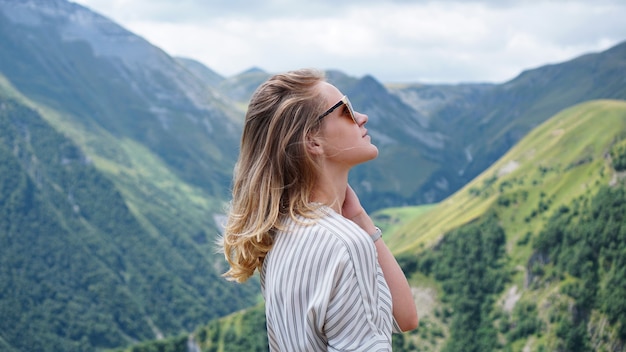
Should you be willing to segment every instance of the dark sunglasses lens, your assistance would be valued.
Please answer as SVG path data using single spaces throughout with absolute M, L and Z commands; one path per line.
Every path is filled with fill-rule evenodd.
M 351 117 L 354 122 L 358 124 L 356 120 L 355 114 L 351 103 L 348 97 L 346 96 L 344 101 L 346 105 L 347 106 Z

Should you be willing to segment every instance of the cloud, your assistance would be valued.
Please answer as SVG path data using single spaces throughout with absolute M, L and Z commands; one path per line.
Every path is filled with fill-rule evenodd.
M 468 1 L 337 1 L 297 2 L 290 0 L 271 0 L 260 2 L 237 0 L 217 1 L 181 0 L 79 0 L 83 4 L 110 17 L 173 55 L 192 57 L 224 75 L 232 75 L 254 66 L 274 72 L 303 67 L 334 68 L 356 76 L 371 74 L 383 81 L 423 82 L 502 81 L 510 79 L 525 69 L 567 60 L 586 52 L 604 50 L 626 38 L 626 4 L 622 1 Z

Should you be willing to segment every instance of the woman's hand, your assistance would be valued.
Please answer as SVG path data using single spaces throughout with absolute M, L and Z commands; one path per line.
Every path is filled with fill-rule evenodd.
M 344 201 L 342 205 L 342 215 L 348 219 L 352 219 L 357 216 L 364 212 L 365 212 L 359 201 L 358 197 L 354 191 L 348 183 L 346 190 Z
M 346 218 L 351 220 L 361 227 L 370 235 L 374 233 L 376 229 L 371 219 L 365 210 L 361 205 L 358 197 L 354 191 L 348 183 L 346 188 L 346 192 L 343 205 L 342 206 L 342 215 Z

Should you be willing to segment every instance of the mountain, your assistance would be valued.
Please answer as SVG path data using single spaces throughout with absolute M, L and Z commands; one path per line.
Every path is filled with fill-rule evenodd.
M 626 346 L 626 217 L 626 102 L 619 100 L 597 100 L 574 106 L 560 112 L 533 130 L 492 166 L 458 192 L 435 206 L 411 208 L 387 209 L 374 214 L 376 222 L 385 229 L 385 240 L 397 255 L 413 289 L 420 317 L 420 326 L 417 330 L 394 336 L 394 351 L 509 351 L 513 350 L 556 351 L 590 350 L 623 351 Z M 133 351 L 140 352 L 171 348 L 190 341 L 203 350 L 240 351 L 239 346 L 248 346 L 247 351 L 266 351 L 267 338 L 264 330 L 263 309 L 261 305 L 218 320 L 197 329 L 190 340 L 185 336 L 134 346 Z
M 85 351 L 122 346 L 148 339 L 172 335 L 253 304 L 259 291 L 255 282 L 242 286 L 229 283 L 219 276 L 224 270 L 223 257 L 215 253 L 214 245 L 237 150 L 242 113 L 169 55 L 110 21 L 78 5 L 64 1 L 1 1 L 0 6 L 0 163 L 0 190 L 0 257 L 2 261 L 0 276 L 0 349 L 10 351 L 58 350 L 63 351 Z
M 258 68 L 252 68 L 239 74 L 228 78 L 221 82 L 218 88 L 222 92 L 236 103 L 241 109 L 244 114 L 247 108 L 248 102 L 255 90 L 272 75 Z
M 73 125 L 84 125 L 86 129 L 103 129 L 118 138 L 137 141 L 162 158 L 169 168 L 185 181 L 205 189 L 210 195 L 224 197 L 237 150 L 241 119 L 239 111 L 177 61 L 158 48 L 107 19 L 76 4 L 60 0 L 1 0 L 0 13 L 3 17 L 0 27 L 0 69 L 16 89 L 33 100 L 50 108 L 66 112 Z
M 379 146 L 380 156 L 374 161 L 357 167 L 351 174 L 350 182 L 359 193 L 364 204 L 370 211 L 392 206 L 423 204 L 438 202 L 450 195 L 478 175 L 507 151 L 528 132 L 562 109 L 591 99 L 626 99 L 626 87 L 621 74 L 626 68 L 626 42 L 600 53 L 587 54 L 569 61 L 525 71 L 510 81 L 500 84 L 473 83 L 453 85 L 429 85 L 425 84 L 385 85 L 369 75 L 359 78 L 350 77 L 338 71 L 326 71 L 328 80 L 349 96 L 355 108 L 369 117 L 368 125 L 375 143 Z M 271 75 L 261 70 L 250 70 L 221 81 L 219 89 L 244 109 L 255 88 Z
M 164 225 L 159 233 L 147 225 L 133 213 L 123 195 L 116 187 L 73 142 L 55 130 L 34 110 L 14 100 L 0 98 L 0 167 L 3 175 L 0 179 L 0 265 L 3 269 L 0 274 L 0 336 L 7 351 L 31 351 L 42 350 L 87 351 L 94 348 L 113 347 L 188 330 L 212 317 L 218 317 L 251 304 L 252 287 L 225 284 L 214 267 L 216 263 L 191 236 L 164 232 L 170 225 L 167 218 L 151 219 L 153 226 Z
M 626 102 L 619 100 L 600 100 L 580 104 L 564 110 L 534 129 L 499 160 L 452 196 L 426 212 L 406 222 L 387 237 L 407 270 L 417 273 L 415 283 L 435 281 L 441 308 L 424 315 L 427 327 L 419 335 L 448 330 L 435 345 L 444 345 L 443 351 L 466 350 L 602 350 L 621 351 L 626 345 L 626 321 L 622 313 L 626 295 L 623 266 L 626 261 L 624 235 L 626 231 L 626 180 Z M 465 314 L 470 314 L 472 320 L 463 320 Z M 446 317 L 446 309 L 455 313 Z
M 434 167 L 418 192 L 423 195 L 421 201 L 438 201 L 449 195 L 474 178 L 499 158 L 531 130 L 559 111 L 575 104 L 594 99 L 626 99 L 626 86 L 623 73 L 626 69 L 626 41 L 604 52 L 584 55 L 569 61 L 525 71 L 517 77 L 503 84 L 493 85 L 427 86 L 419 85 L 410 85 L 403 87 L 394 87 L 391 91 L 397 94 L 408 104 L 419 110 L 426 109 L 429 117 L 430 129 L 442 135 L 445 143 L 436 156 Z
M 190 71 L 193 75 L 202 80 L 203 83 L 210 87 L 217 87 L 225 78 L 214 71 L 207 67 L 203 64 L 191 58 L 177 57 L 176 61 Z
M 0 317 L 0 349 L 11 351 L 47 349 L 78 351 L 122 347 L 153 338 L 185 335 L 197 326 L 258 303 L 258 280 L 241 287 L 219 278 L 226 265 L 213 246 L 228 202 L 232 169 L 236 159 L 245 106 L 253 90 L 271 74 L 255 68 L 231 77 L 223 77 L 194 61 L 173 57 L 104 17 L 74 3 L 60 0 L 0 0 L 0 213 Z M 623 43 L 607 51 L 528 71 L 505 84 L 415 85 L 388 87 L 371 76 L 353 78 L 335 70 L 327 72 L 328 78 L 350 97 L 357 109 L 369 115 L 369 129 L 381 152 L 378 160 L 355 168 L 350 180 L 368 209 L 436 202 L 457 191 L 505 153 L 511 145 L 559 110 L 591 98 L 624 98 L 623 66 L 626 57 Z M 398 235 L 394 249 L 406 256 L 417 252 L 429 242 L 412 243 Z M 407 266 L 423 265 L 409 258 L 404 260 Z M 228 318 L 239 329 L 238 314 Z M 457 217 L 463 219 L 476 211 L 465 211 Z M 483 195 L 481 184 L 473 191 Z

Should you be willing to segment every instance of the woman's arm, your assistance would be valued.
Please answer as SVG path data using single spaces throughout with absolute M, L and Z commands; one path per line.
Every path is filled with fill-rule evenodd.
M 378 261 L 382 269 L 386 281 L 390 289 L 392 295 L 393 309 L 393 315 L 402 331 L 408 331 L 417 328 L 418 324 L 418 316 L 415 304 L 411 290 L 406 278 L 399 265 L 390 251 L 384 242 L 382 238 L 374 242 L 378 253 Z
M 415 329 L 418 325 L 418 317 L 415 304 L 410 287 L 406 278 L 399 265 L 389 249 L 381 238 L 375 242 L 379 263 L 392 296 L 393 314 L 395 319 L 402 331 L 407 331 Z M 374 234 L 376 230 L 374 223 L 370 217 L 361 205 L 356 194 L 348 184 L 344 203 L 342 209 L 342 215 L 354 222 L 362 228 L 369 234 Z

